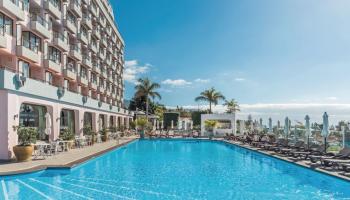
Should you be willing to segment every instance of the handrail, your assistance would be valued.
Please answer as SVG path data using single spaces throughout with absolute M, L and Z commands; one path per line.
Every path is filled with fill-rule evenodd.
M 44 18 L 37 14 L 33 13 L 32 13 L 30 18 L 31 18 L 32 21 L 36 21 L 38 22 L 45 27 L 47 28 L 50 26 L 48 26 L 49 24 Z
M 61 11 L 61 8 L 58 2 L 60 1 L 50 0 L 49 1 L 49 3 L 53 5 L 53 6 L 57 8 Z M 62 4 L 61 3 L 61 5 L 62 5 Z
M 53 37 L 56 38 L 60 39 L 60 40 L 65 42 L 68 41 L 66 36 L 64 34 L 54 31 L 53 32 Z

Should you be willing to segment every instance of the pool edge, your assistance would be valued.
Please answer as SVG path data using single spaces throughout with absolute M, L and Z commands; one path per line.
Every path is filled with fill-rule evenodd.
M 137 140 L 139 140 L 139 138 L 134 138 L 121 144 L 116 145 L 103 150 L 87 156 L 73 161 L 66 164 L 58 165 L 40 165 L 25 169 L 17 170 L 5 172 L 0 172 L 0 177 L 20 175 L 35 173 L 42 171 L 53 169 L 56 169 L 69 170 L 91 160 L 104 154 L 110 152 L 119 148 L 127 145 Z

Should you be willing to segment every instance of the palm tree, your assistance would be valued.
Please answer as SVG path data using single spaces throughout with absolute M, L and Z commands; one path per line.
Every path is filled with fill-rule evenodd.
M 160 85 L 158 83 L 154 83 L 147 78 L 140 78 L 139 80 L 138 78 L 138 83 L 135 87 L 136 93 L 135 92 L 135 97 L 138 98 L 145 97 L 146 101 L 146 118 L 148 122 L 148 117 L 149 103 L 151 98 L 154 100 L 156 98 L 162 99 L 159 93 L 155 91 L 156 89 L 160 88 Z
M 214 87 L 210 88 L 212 89 L 206 90 L 200 93 L 200 96 L 196 97 L 195 100 L 196 101 L 204 101 L 209 102 L 209 113 L 212 113 L 212 104 L 217 105 L 219 100 L 225 100 L 225 97 L 219 92 L 214 89 Z
M 227 108 L 227 111 L 225 112 L 230 113 L 234 113 L 238 111 L 240 111 L 239 105 L 237 101 L 234 99 L 230 99 L 232 100 L 226 100 L 224 104 L 224 106 L 228 107 Z

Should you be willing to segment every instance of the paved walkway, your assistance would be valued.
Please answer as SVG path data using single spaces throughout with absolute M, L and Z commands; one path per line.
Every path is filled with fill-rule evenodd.
M 0 175 L 8 175 L 25 173 L 37 171 L 42 170 L 49 168 L 58 168 L 56 167 L 70 168 L 78 164 L 109 151 L 126 144 L 137 139 L 137 136 L 132 136 L 134 137 L 122 138 L 118 141 L 114 140 L 102 143 L 98 143 L 94 145 L 83 148 L 73 149 L 67 152 L 62 152 L 56 155 L 47 158 L 43 160 L 35 160 L 27 162 L 20 162 L 22 163 L 14 162 L 10 163 L 0 164 Z

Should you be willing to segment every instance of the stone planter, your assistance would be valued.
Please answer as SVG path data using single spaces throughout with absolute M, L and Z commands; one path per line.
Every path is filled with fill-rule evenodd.
M 14 146 L 13 149 L 15 155 L 18 162 L 23 162 L 30 161 L 32 160 L 32 156 L 34 149 L 35 148 L 31 145 L 27 146 Z

